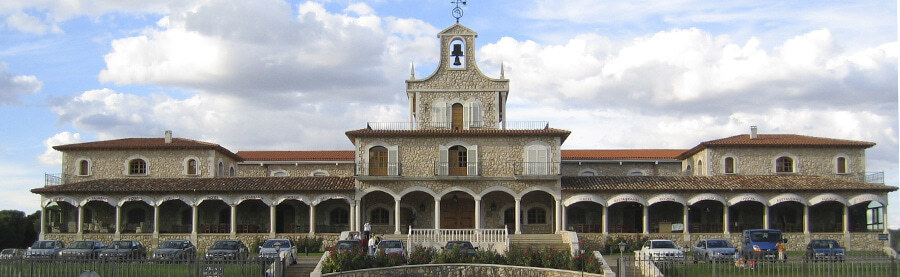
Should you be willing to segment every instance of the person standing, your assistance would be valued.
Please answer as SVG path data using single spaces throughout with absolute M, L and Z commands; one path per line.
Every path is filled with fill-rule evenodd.
M 366 222 L 364 225 L 364 230 L 363 228 L 364 233 L 364 237 L 367 239 L 370 238 L 371 226 L 369 222 Z
M 778 250 L 778 260 L 782 262 L 785 262 L 786 256 L 785 257 L 786 246 L 783 241 L 781 241 L 775 244 Z
M 375 254 L 376 243 L 376 239 L 374 238 L 372 238 L 368 240 L 368 251 L 369 255 L 374 256 Z

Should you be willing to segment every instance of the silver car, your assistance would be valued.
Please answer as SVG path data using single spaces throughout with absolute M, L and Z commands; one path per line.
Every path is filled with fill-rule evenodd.
M 259 248 L 259 258 L 264 259 L 274 259 L 279 258 L 282 254 L 287 259 L 286 261 L 290 264 L 296 264 L 297 249 L 289 239 L 269 239 L 264 242 Z
M 377 246 L 377 251 L 380 253 L 389 254 L 387 255 L 393 254 L 397 254 L 401 255 L 405 257 L 406 255 L 406 251 L 402 241 L 400 240 L 396 240 L 390 239 L 392 240 L 382 240 Z
M 27 249 L 24 257 L 27 259 L 50 259 L 58 257 L 59 253 L 65 248 L 65 243 L 61 241 L 55 240 L 40 240 L 33 243 L 32 246 Z
M 699 261 L 710 262 L 722 262 L 731 261 L 737 249 L 728 241 L 724 239 L 702 239 L 693 247 L 692 256 L 695 264 Z

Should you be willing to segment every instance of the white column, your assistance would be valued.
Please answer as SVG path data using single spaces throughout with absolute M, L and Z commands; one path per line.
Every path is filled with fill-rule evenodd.
M 554 214 L 555 232 L 559 232 L 562 230 L 561 227 L 561 207 L 560 209 L 561 204 L 559 200 L 555 200 Z
M 481 221 L 481 199 L 475 199 L 475 213 L 474 215 L 475 225 L 474 225 L 476 229 L 480 229 L 482 228 Z
M 805 205 L 803 207 L 803 219 L 802 217 L 803 230 L 804 234 L 808 234 L 810 233 L 809 226 L 809 206 Z
M 195 205 L 193 206 L 192 207 L 192 220 L 191 233 L 194 235 L 198 234 L 199 226 L 199 218 L 198 220 L 199 207 Z
M 350 206 L 350 231 L 355 231 L 357 222 L 356 217 L 356 205 L 354 201 L 351 201 Z
M 44 206 L 42 204 L 41 208 L 40 219 L 41 220 L 40 225 L 39 239 L 42 240 L 44 239 L 44 235 L 47 229 L 46 226 L 47 217 L 46 216 L 46 210 Z
M 730 234 L 729 225 L 729 219 L 730 221 L 729 214 L 729 208 L 726 204 L 723 209 L 723 233 L 726 234 Z
M 356 215 L 355 224 L 355 231 L 360 232 L 362 231 L 362 220 L 363 216 L 361 213 L 361 200 L 360 200 L 356 202 L 355 209 L 355 217 Z
M 237 204 L 232 204 L 234 205 L 229 205 L 231 206 L 230 225 L 230 233 L 232 237 L 236 236 L 237 233 L 236 220 L 237 219 L 236 214 Z
M 309 224 L 310 228 L 309 229 L 309 233 L 310 235 L 314 235 L 316 231 L 315 229 L 316 227 L 316 218 L 315 205 L 310 205 L 309 208 Z
M 647 205 L 643 205 L 642 224 L 642 233 L 645 234 L 649 234 L 649 206 Z
M 567 230 L 567 219 L 566 221 L 567 215 L 567 207 L 564 205 L 562 205 L 561 208 L 562 212 L 560 213 L 562 214 L 560 219 L 561 223 L 561 229 L 563 230 Z
M 690 233 L 688 228 L 689 226 L 689 218 L 688 216 L 689 214 L 687 205 L 683 205 L 683 223 L 684 229 L 683 233 L 686 234 Z M 662 232 L 662 230 L 658 231 L 661 232 Z
M 515 198 L 515 234 L 521 234 L 521 199 L 519 198 Z
M 849 207 L 845 205 L 844 204 L 843 211 L 843 219 L 842 230 L 844 234 L 849 234 Z
M 82 229 L 83 219 L 83 205 L 79 205 L 77 211 L 77 221 L 78 219 L 77 226 L 77 232 L 76 232 L 80 240 L 80 237 L 83 233 L 83 227 Z
M 159 217 L 160 209 L 159 205 L 155 205 L 157 206 L 154 206 L 154 227 L 153 232 L 154 236 L 158 236 L 159 232 Z
M 400 227 L 400 199 L 395 199 L 395 211 L 394 217 L 395 229 L 394 234 L 401 234 Z
M 271 206 L 270 207 L 270 213 L 269 218 L 270 222 L 269 231 L 270 237 L 274 238 L 274 236 L 276 232 L 276 209 L 277 205 L 273 202 Z
M 117 235 L 121 234 L 121 206 L 117 205 L 116 207 L 115 205 L 115 230 L 114 234 Z
M 435 199 L 434 208 L 434 229 L 440 229 L 440 199 Z
M 769 208 L 767 205 L 763 204 L 764 205 L 763 218 L 763 229 L 769 229 Z
M 608 234 L 608 208 L 606 205 L 603 205 L 602 208 L 601 220 L 602 228 L 602 233 L 604 234 Z
M 883 233 L 887 234 L 888 232 L 888 209 L 887 204 L 883 204 L 882 213 L 883 229 Z M 884 242 L 886 243 L 890 242 L 888 241 Z

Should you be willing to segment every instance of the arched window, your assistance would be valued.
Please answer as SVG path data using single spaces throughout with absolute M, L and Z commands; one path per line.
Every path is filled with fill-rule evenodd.
M 546 224 L 547 220 L 546 219 L 546 212 L 543 208 L 539 208 L 535 207 L 537 208 L 532 208 L 527 211 L 527 224 Z
M 734 174 L 735 172 L 735 161 L 733 157 L 726 157 L 724 160 L 724 173 L 727 174 Z
M 78 175 L 83 176 L 91 175 L 90 174 L 90 162 L 87 160 L 81 160 L 79 163 L 78 171 Z
M 836 172 L 839 174 L 843 174 L 848 173 L 847 164 L 847 159 L 844 157 L 838 157 L 836 160 Z
M 628 176 L 644 176 L 646 175 L 643 170 L 637 169 L 633 169 L 628 172 Z
M 704 170 L 702 161 L 698 160 L 696 169 L 697 175 L 701 175 L 702 176 L 704 172 L 703 172 Z
M 318 169 L 313 171 L 312 171 L 310 175 L 314 177 L 324 177 L 329 176 L 329 175 L 328 171 L 320 169 Z
M 271 172 L 271 176 L 276 177 L 288 177 L 291 175 L 285 170 L 279 169 Z
M 386 209 L 382 208 L 377 208 L 373 210 L 372 210 L 370 214 L 370 224 L 389 224 L 389 213 Z
M 792 158 L 784 156 L 783 156 L 776 159 L 776 172 L 782 173 L 793 172 L 794 172 L 794 162 Z
M 579 172 L 578 176 L 598 176 L 598 172 L 596 170 L 592 169 L 583 169 Z
M 142 159 L 134 159 L 129 162 L 129 174 L 132 175 L 143 175 L 147 174 L 147 166 L 146 162 Z
M 388 160 L 388 151 L 386 147 L 378 146 L 370 148 L 369 153 L 369 176 L 387 176 Z
M 463 125 L 464 118 L 463 117 L 463 105 L 459 103 L 456 103 L 451 106 L 451 129 L 454 130 L 461 130 L 464 128 Z
M 449 60 L 448 67 L 455 69 L 460 69 L 465 68 L 466 59 L 465 54 L 466 49 L 465 45 L 461 39 L 455 39 L 450 42 L 449 46 L 450 50 Z
M 449 175 L 454 176 L 463 176 L 467 175 L 467 169 L 468 163 L 467 150 L 464 146 L 455 145 L 457 146 L 450 147 L 448 151 L 448 155 Z
M 234 177 L 236 174 L 235 168 L 232 166 L 230 166 L 229 171 L 229 176 Z
M 349 211 L 345 209 L 339 208 L 331 211 L 329 215 L 329 221 L 331 224 L 344 225 L 348 224 L 349 220 Z
M 524 155 L 525 161 L 523 175 L 551 175 L 556 174 L 556 167 L 551 168 L 552 164 L 550 161 L 550 147 L 542 143 L 533 143 L 533 144 L 526 146 Z
M 187 174 L 190 175 L 197 175 L 197 160 L 193 159 L 189 159 L 187 163 Z
M 216 176 L 223 176 L 224 174 L 224 165 L 221 161 L 220 163 L 219 161 L 217 169 L 217 173 Z

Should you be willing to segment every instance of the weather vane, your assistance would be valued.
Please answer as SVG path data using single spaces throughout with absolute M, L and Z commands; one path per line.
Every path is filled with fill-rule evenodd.
M 460 4 L 465 5 L 466 5 L 466 0 L 455 0 L 450 3 L 456 4 L 456 6 L 452 11 L 452 16 L 456 19 L 456 23 L 459 23 L 459 19 L 463 16 L 463 11 L 461 7 L 460 8 Z

